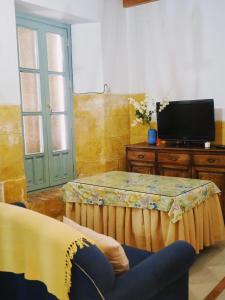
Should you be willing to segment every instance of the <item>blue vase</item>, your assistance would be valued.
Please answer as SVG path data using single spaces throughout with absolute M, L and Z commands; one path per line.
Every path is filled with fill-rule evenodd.
M 156 144 L 157 138 L 157 130 L 153 129 L 148 129 L 148 144 L 152 145 Z

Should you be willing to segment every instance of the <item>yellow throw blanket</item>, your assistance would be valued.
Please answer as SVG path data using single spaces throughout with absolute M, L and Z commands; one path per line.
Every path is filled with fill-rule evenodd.
M 71 260 L 76 252 L 78 247 L 81 248 L 88 246 L 87 239 L 81 233 L 58 221 L 30 210 L 0 202 L 0 271 L 11 272 L 19 274 L 24 273 L 26 279 L 34 280 L 38 280 L 46 284 L 48 291 L 56 296 L 59 300 L 69 299 L 68 295 L 71 284 Z

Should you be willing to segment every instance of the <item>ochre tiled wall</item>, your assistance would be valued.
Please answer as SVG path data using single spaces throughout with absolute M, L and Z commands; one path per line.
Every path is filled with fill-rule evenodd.
M 119 95 L 106 94 L 102 95 L 78 95 L 74 97 L 74 119 L 75 137 L 74 135 L 76 165 L 77 175 L 80 177 L 106 171 L 115 170 L 126 170 L 125 159 L 125 145 L 127 144 L 147 141 L 147 131 L 148 127 L 143 125 L 132 127 L 131 124 L 135 116 L 133 107 L 129 104 L 128 95 Z M 143 100 L 145 94 L 136 94 L 131 96 L 138 101 Z M 154 121 L 151 128 L 155 128 L 156 123 Z
M 123 95 L 107 95 L 105 98 L 105 158 L 107 162 L 106 169 L 112 167 L 115 171 L 115 169 L 120 170 L 125 170 L 126 166 L 125 165 L 125 149 L 124 145 L 129 144 L 130 142 L 130 134 L 129 113 L 129 109 L 127 100 L 127 96 Z
M 215 124 L 215 129 L 216 133 L 215 131 L 216 136 L 215 143 L 218 144 L 224 144 L 225 146 L 225 121 L 216 121 Z
M 93 174 L 97 171 L 104 171 L 104 106 L 104 101 L 103 97 L 99 96 L 90 96 L 78 96 L 74 98 L 74 133 L 75 153 L 76 167 L 77 175 L 83 176 L 87 174 Z
M 148 126 L 139 124 L 134 127 L 130 126 L 135 117 L 135 112 L 133 106 L 129 105 L 128 98 L 132 97 L 139 101 L 143 100 L 145 94 L 125 95 L 104 95 L 78 95 L 74 97 L 74 122 L 75 134 L 74 138 L 75 148 L 76 170 L 79 177 L 90 175 L 101 172 L 113 170 L 125 170 L 125 150 L 124 145 L 142 142 L 147 142 L 147 134 Z M 225 144 L 225 122 L 216 122 L 216 143 L 221 144 Z M 153 120 L 151 127 L 156 129 L 156 122 Z
M 80 177 L 110 170 L 125 169 L 125 152 L 124 145 L 129 143 L 129 117 L 127 96 L 115 95 L 81 95 L 74 97 L 74 119 L 75 137 L 74 135 L 76 165 L 77 175 Z
M 74 131 L 75 155 L 77 174 L 80 177 L 110 170 L 125 170 L 125 152 L 124 145 L 132 143 L 142 142 L 147 140 L 147 127 L 140 125 L 131 128 L 131 124 L 134 118 L 134 111 L 128 102 L 128 95 L 82 95 L 74 97 Z M 26 184 L 24 168 L 22 137 L 20 114 L 20 107 L 15 105 L 0 105 L 0 180 L 4 185 L 4 194 L 6 202 L 12 202 L 16 200 L 24 200 L 26 197 Z M 216 143 L 221 144 L 225 144 L 225 122 L 219 121 L 216 124 Z M 145 95 L 140 94 L 131 96 L 140 102 Z M 156 126 L 155 121 L 152 126 Z
M 23 156 L 22 136 L 20 114 L 20 107 L 15 105 L 0 105 L 0 182 L 2 182 L 4 187 L 4 197 L 6 202 L 12 202 L 16 200 L 25 200 L 26 196 L 26 186 L 24 169 Z

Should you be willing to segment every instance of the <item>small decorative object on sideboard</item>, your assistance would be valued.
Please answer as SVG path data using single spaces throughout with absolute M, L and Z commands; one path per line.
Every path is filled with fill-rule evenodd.
M 150 129 L 149 127 L 148 132 L 148 144 L 153 145 L 155 145 L 157 140 L 157 130 L 155 129 Z
M 157 138 L 157 130 L 151 128 L 151 124 L 153 117 L 154 114 L 156 114 L 156 101 L 148 96 L 146 94 L 144 100 L 139 103 L 139 102 L 132 98 L 128 98 L 128 99 L 131 105 L 132 104 L 135 109 L 135 112 L 136 118 L 131 125 L 131 126 L 135 126 L 138 124 L 147 124 L 149 128 L 148 131 L 148 144 L 156 144 Z M 169 103 L 169 99 L 165 96 L 160 102 L 159 112 L 161 112 Z
M 210 142 L 205 142 L 204 146 L 205 144 L 205 149 L 209 149 L 210 147 Z

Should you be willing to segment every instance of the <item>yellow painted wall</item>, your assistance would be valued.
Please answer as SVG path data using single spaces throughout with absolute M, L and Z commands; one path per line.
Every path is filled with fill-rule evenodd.
M 26 183 L 24 170 L 23 155 L 22 135 L 20 115 L 20 106 L 14 105 L 0 105 L 0 182 L 3 183 L 5 201 L 10 203 L 14 201 L 25 200 L 26 196 Z

